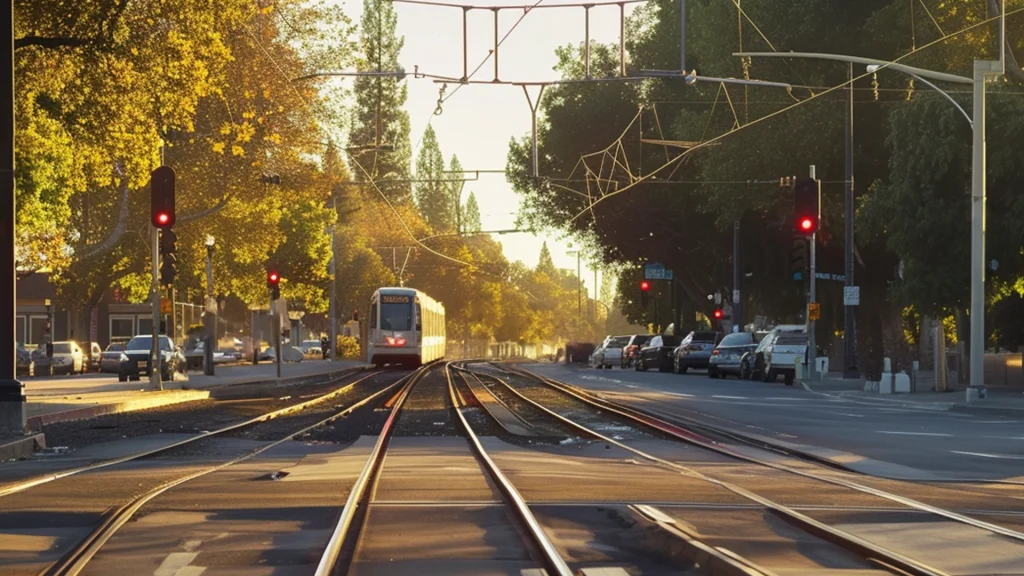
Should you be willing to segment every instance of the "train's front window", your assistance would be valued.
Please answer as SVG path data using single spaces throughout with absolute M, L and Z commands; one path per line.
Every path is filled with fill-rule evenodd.
M 382 330 L 399 331 L 408 331 L 412 329 L 413 314 L 412 303 L 410 296 L 382 295 L 380 309 L 380 326 Z

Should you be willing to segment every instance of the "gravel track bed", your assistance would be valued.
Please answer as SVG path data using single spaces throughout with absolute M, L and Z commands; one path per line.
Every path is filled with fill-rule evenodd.
M 510 436 L 505 430 L 484 408 L 474 405 L 469 405 L 461 409 L 463 415 L 475 433 L 479 436 L 493 436 L 503 438 Z M 466 384 L 463 373 L 456 371 L 452 371 L 452 380 L 463 399 L 469 402 L 473 402 L 475 398 L 470 387 Z
M 496 377 L 509 384 L 524 396 L 557 413 L 594 431 L 619 441 L 662 438 L 646 432 L 638 425 L 617 415 L 603 411 L 527 377 L 495 373 Z
M 442 365 L 429 368 L 427 373 L 416 383 L 406 399 L 399 414 L 397 425 L 394 431 L 394 436 L 463 436 L 463 431 L 455 416 L 451 411 L 453 408 L 448 391 L 448 382 Z
M 207 399 L 136 411 L 101 416 L 86 420 L 53 423 L 44 427 L 47 443 L 50 447 L 65 446 L 72 451 L 88 445 L 147 435 L 165 433 L 179 433 L 194 434 L 213 430 L 249 419 L 271 411 L 294 405 L 348 384 L 361 377 L 364 373 L 355 373 L 336 380 L 284 386 L 276 396 L 251 399 L 221 400 Z
M 503 402 L 506 406 L 532 425 L 537 432 L 558 442 L 568 439 L 574 439 L 582 443 L 591 441 L 580 436 L 577 431 L 538 409 L 511 392 L 507 387 L 486 375 L 482 375 L 479 380 L 488 391 Z

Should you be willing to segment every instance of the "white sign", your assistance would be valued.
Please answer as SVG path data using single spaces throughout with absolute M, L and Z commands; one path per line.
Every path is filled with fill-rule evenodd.
M 740 301 L 740 290 L 733 290 L 733 303 L 739 303 Z
M 860 302 L 860 297 L 859 286 L 848 286 L 844 288 L 844 306 L 859 306 Z

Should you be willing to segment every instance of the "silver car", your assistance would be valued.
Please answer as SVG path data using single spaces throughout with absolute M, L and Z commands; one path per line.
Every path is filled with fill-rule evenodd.
M 754 351 L 766 333 L 739 332 L 726 335 L 715 348 L 709 360 L 708 375 L 712 378 L 717 378 L 732 374 L 738 377 L 741 372 L 741 361 L 745 353 Z

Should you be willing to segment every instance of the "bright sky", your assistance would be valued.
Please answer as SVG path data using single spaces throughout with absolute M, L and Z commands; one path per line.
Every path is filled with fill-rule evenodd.
M 531 112 L 521 87 L 506 85 L 465 85 L 444 104 L 442 115 L 434 116 L 440 85 L 428 79 L 413 79 L 409 76 L 407 108 L 410 118 L 414 160 L 418 151 L 417 145 L 429 122 L 434 128 L 447 163 L 453 153 L 467 170 L 497 170 L 505 168 L 510 139 L 530 134 Z M 499 48 L 499 79 L 506 81 L 544 81 L 557 79 L 555 50 L 557 46 L 584 41 L 584 8 L 548 8 L 531 11 Z M 421 72 L 458 78 L 463 75 L 462 12 L 457 8 L 397 3 L 399 35 L 404 36 L 405 43 L 400 62 L 409 74 L 418 66 Z M 514 229 L 520 199 L 502 174 L 481 174 L 479 181 L 466 183 L 464 198 L 472 191 L 478 200 L 483 230 Z M 577 263 L 569 242 L 555 233 L 542 235 L 522 234 L 495 235 L 509 260 L 520 260 L 532 267 L 536 265 L 542 244 L 546 240 L 556 266 L 575 270 Z M 486 57 L 494 42 L 494 18 L 492 10 L 471 10 L 468 14 L 468 65 L 470 73 Z M 619 42 L 619 7 L 611 6 L 591 8 L 590 27 L 592 41 L 615 43 Z M 499 40 L 523 14 L 523 10 L 501 10 L 499 22 Z M 362 0 L 345 0 L 342 4 L 354 22 L 359 22 L 362 10 Z M 491 58 L 472 79 L 488 81 L 494 79 L 494 62 Z M 593 289 L 593 270 L 584 260 L 583 276 L 588 292 Z M 511 0 L 474 0 L 480 5 L 519 5 Z M 449 84 L 446 94 L 451 94 L 459 84 Z M 542 5 L 557 5 L 553 0 Z

